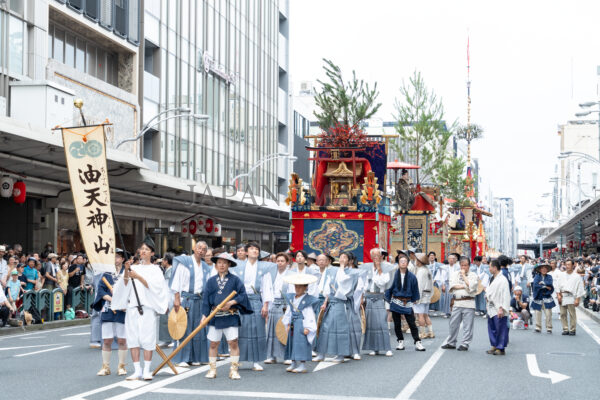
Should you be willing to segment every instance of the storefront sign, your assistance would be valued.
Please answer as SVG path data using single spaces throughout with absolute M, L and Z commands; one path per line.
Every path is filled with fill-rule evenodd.
M 97 125 L 73 128 L 62 128 L 62 133 L 67 165 L 75 209 L 82 240 L 89 260 L 96 274 L 115 271 L 115 235 L 111 207 L 107 167 L 106 162 L 106 149 L 104 129 L 104 125 Z

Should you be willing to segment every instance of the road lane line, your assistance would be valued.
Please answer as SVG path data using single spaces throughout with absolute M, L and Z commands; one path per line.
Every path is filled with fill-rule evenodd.
M 33 336 L 29 337 L 24 337 L 18 338 L 21 340 L 26 340 L 41 339 L 46 337 L 44 336 Z
M 589 321 L 592 320 L 586 315 L 582 312 L 577 312 L 577 324 L 581 326 L 584 330 L 596 343 L 600 345 L 600 337 L 597 336 L 581 319 Z
M 85 328 L 90 329 L 90 326 L 86 324 L 87 325 L 80 325 L 71 327 L 42 330 L 45 334 L 67 330 Z M 41 331 L 37 331 L 35 332 L 12 335 L 0 335 L 0 341 L 7 339 L 13 338 L 17 337 L 18 338 L 26 337 L 24 336 L 40 335 Z
M 77 336 L 90 335 L 90 332 L 84 332 L 80 333 L 73 333 L 60 335 L 64 337 L 65 336 Z
M 154 390 L 153 393 L 160 393 L 178 395 L 211 396 L 239 397 L 258 398 L 294 399 L 319 400 L 394 400 L 390 398 L 370 397 L 364 397 L 327 395 L 288 393 L 266 392 L 236 391 L 208 390 L 181 389 L 159 388 L 161 389 Z
M 406 400 L 410 399 L 420 385 L 431 371 L 435 365 L 439 360 L 443 354 L 445 350 L 439 348 L 427 361 L 421 368 L 413 377 L 400 393 L 396 396 L 395 400 Z
M 37 351 L 28 353 L 21 354 L 13 356 L 14 357 L 22 357 L 36 354 L 53 351 L 65 348 L 68 348 L 72 346 L 68 345 L 64 345 L 66 346 L 62 346 L 54 348 Z
M 55 344 L 42 344 L 36 345 L 20 346 L 10 347 L 0 348 L 0 351 L 15 350 L 28 348 L 32 348 L 45 347 L 55 346 L 63 344 L 64 343 L 59 343 Z
M 95 389 L 76 395 L 62 399 L 65 400 L 84 400 L 86 396 L 90 396 L 115 388 L 123 387 L 132 390 L 150 384 L 146 381 L 130 381 L 124 380 L 119 382 Z

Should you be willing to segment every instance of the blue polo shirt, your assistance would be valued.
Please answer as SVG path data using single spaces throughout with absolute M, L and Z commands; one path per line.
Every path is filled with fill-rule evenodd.
M 29 280 L 37 280 L 39 275 L 37 270 L 27 265 L 24 270 L 23 275 Z M 33 283 L 29 282 L 28 281 L 25 287 L 25 290 L 31 290 L 35 287 Z

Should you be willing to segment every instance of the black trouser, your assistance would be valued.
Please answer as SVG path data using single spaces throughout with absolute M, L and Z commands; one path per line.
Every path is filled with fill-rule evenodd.
M 421 340 L 419 336 L 418 329 L 416 325 L 414 311 L 409 314 L 402 314 L 394 312 L 392 312 L 392 316 L 394 324 L 395 333 L 398 340 L 404 340 L 403 334 L 401 326 L 401 316 L 404 315 L 404 316 L 409 327 L 413 338 L 415 343 Z
M 5 326 L 8 320 L 10 313 L 10 312 L 9 308 L 3 305 L 1 306 L 0 307 L 0 317 L 1 323 L 0 321 L 0 326 Z

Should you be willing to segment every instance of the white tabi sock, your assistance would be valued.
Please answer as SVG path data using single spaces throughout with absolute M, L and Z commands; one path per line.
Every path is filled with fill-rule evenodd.
M 151 373 L 150 370 L 151 361 L 148 361 L 144 360 L 144 369 L 143 371 L 144 375 L 147 375 Z
M 209 363 L 216 363 L 217 359 L 217 357 L 209 357 Z
M 140 362 L 133 362 L 134 370 L 134 374 L 138 376 L 141 376 L 142 374 Z
M 119 364 L 125 364 L 128 352 L 127 350 L 118 350 L 118 354 Z
M 231 363 L 235 363 L 233 362 L 238 363 L 239 361 L 239 356 L 232 356 L 230 357 Z
M 110 364 L 111 351 L 106 351 L 102 350 L 102 358 L 103 364 L 108 365 Z
M 433 330 L 432 325 L 428 325 L 427 328 L 427 332 L 431 332 L 429 333 L 433 332 Z

